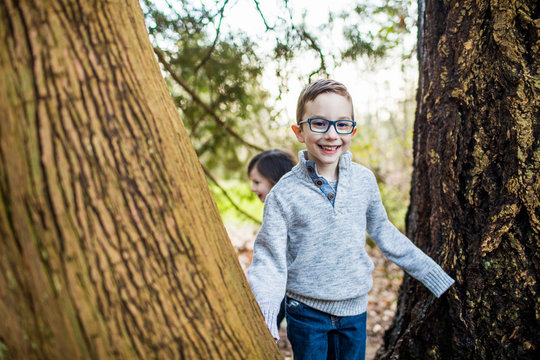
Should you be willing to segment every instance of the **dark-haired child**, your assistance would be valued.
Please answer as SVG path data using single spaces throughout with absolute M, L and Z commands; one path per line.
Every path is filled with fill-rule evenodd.
M 251 159 L 248 165 L 247 171 L 251 182 L 251 191 L 258 196 L 263 203 L 267 195 L 271 189 L 279 180 L 283 175 L 290 171 L 295 164 L 293 157 L 288 153 L 279 149 L 272 149 L 261 152 Z M 277 317 L 277 325 L 278 329 L 285 316 L 285 302 L 282 300 Z

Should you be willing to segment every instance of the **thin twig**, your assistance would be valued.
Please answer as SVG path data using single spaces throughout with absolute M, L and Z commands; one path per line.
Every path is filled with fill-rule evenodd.
M 257 10 L 263 21 L 266 28 L 266 31 L 273 30 L 274 30 L 274 27 L 270 27 L 267 22 L 265 17 L 260 7 L 259 1 L 255 0 L 254 0 Z
M 240 213 L 256 223 L 260 225 L 261 225 L 261 221 L 253 217 L 245 211 L 239 207 L 236 203 L 230 196 L 227 191 L 223 188 L 209 171 L 209 170 L 202 166 L 204 171 L 206 175 L 221 191 L 228 200 L 233 207 Z
M 307 32 L 304 27 L 300 28 L 296 27 L 293 20 L 292 12 L 288 5 L 288 1 L 285 1 L 285 6 L 288 11 L 292 29 L 297 33 L 302 40 L 307 42 L 309 47 L 319 54 L 320 61 L 320 65 L 319 69 L 313 72 L 309 75 L 309 79 L 313 75 L 321 71 L 327 76 L 329 75 L 327 69 L 325 58 L 324 54 L 323 54 L 321 49 L 315 40 L 312 35 Z
M 226 0 L 223 5 L 221 9 L 219 11 L 220 17 L 214 40 L 212 45 L 206 55 L 201 61 L 195 68 L 195 73 L 197 73 L 204 64 L 210 59 L 211 55 L 215 49 L 216 46 L 220 35 L 220 33 L 222 22 L 224 15 L 224 11 L 226 6 L 229 1 L 230 0 Z

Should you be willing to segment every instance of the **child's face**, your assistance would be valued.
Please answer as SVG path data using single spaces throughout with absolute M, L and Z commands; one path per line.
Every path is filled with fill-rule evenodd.
M 273 185 L 270 180 L 259 173 L 255 165 L 251 171 L 250 170 L 249 177 L 252 183 L 251 187 L 251 191 L 257 195 L 262 202 L 264 202 L 266 197 Z
M 339 157 L 349 149 L 352 137 L 354 133 L 344 135 L 338 134 L 332 125 L 326 133 L 317 133 L 310 131 L 309 124 L 305 123 L 293 128 L 297 138 L 301 143 L 305 143 L 308 153 L 308 158 L 316 163 L 318 169 L 333 168 L 339 163 Z M 352 106 L 349 100 L 344 96 L 334 93 L 324 93 L 319 95 L 312 101 L 306 103 L 304 115 L 302 120 L 310 118 L 323 118 L 334 121 L 347 119 L 352 120 Z

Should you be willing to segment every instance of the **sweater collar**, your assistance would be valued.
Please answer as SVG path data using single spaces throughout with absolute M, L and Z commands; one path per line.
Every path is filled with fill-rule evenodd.
M 318 176 L 315 163 L 307 160 L 307 150 L 302 150 L 298 152 L 299 166 L 299 170 L 305 175 L 309 178 L 312 178 L 312 174 Z M 341 179 L 341 175 L 347 172 L 350 168 L 352 160 L 352 154 L 348 151 L 341 155 L 338 166 L 339 166 L 339 176 Z M 314 170 L 312 171 L 307 170 L 310 166 Z

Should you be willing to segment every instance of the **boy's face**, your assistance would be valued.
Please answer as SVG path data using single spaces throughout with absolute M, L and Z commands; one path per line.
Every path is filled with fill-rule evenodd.
M 340 156 L 349 149 L 352 137 L 354 133 L 344 135 L 338 134 L 332 125 L 326 133 L 316 133 L 311 131 L 308 123 L 303 124 L 293 126 L 293 130 L 299 142 L 305 143 L 308 153 L 308 158 L 316 163 L 318 169 L 333 167 L 339 163 Z M 322 93 L 316 97 L 313 101 L 306 103 L 302 120 L 313 118 L 323 118 L 334 121 L 339 120 L 352 120 L 352 106 L 349 100 L 344 96 L 334 93 Z

